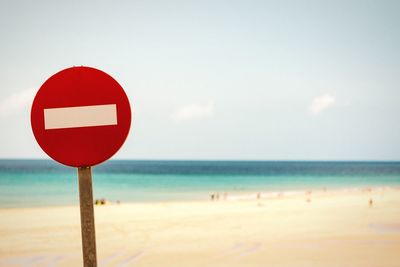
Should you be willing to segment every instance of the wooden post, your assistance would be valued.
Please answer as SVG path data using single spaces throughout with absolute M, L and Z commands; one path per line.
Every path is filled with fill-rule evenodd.
M 93 203 L 92 182 L 91 167 L 79 167 L 78 172 L 80 203 L 81 226 L 82 242 L 83 259 L 84 267 L 96 267 L 97 265 L 96 247 L 95 234 L 95 229 L 94 214 Z

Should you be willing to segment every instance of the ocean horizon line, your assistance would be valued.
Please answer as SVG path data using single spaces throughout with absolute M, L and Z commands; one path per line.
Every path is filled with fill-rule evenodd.
M 137 159 L 113 158 L 94 166 L 97 166 L 109 162 L 121 162 L 125 161 L 146 162 L 272 162 L 270 163 L 278 162 L 282 163 L 289 162 L 287 163 L 295 162 L 304 163 L 308 162 L 313 163 L 330 163 L 328 162 L 337 163 L 400 163 L 400 160 L 390 160 L 372 159 L 368 160 L 358 159 L 348 159 L 350 160 L 342 159 L 334 159 L 330 160 L 318 159 L 265 159 L 143 159 Z M 50 158 L 11 158 L 0 158 L 0 161 L 48 161 L 52 162 L 63 165 Z

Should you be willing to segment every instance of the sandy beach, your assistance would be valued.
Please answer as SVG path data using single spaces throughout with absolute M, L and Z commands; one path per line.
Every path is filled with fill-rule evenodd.
M 215 201 L 113 204 L 95 207 L 98 266 L 286 266 L 399 266 L 400 236 L 400 190 L 396 188 L 373 188 L 371 189 L 351 189 L 347 190 L 287 193 L 267 196 L 263 193 L 260 200 L 233 198 Z M 0 266 L 82 266 L 79 208 L 76 206 L 64 207 L 0 209 Z

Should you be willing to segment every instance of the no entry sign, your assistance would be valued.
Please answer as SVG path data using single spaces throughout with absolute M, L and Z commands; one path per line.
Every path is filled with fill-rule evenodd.
M 131 123 L 131 111 L 129 101 L 121 86 L 110 76 L 104 72 L 90 67 L 73 67 L 61 71 L 49 78 L 41 87 L 37 93 L 33 102 L 31 112 L 31 124 L 34 135 L 41 148 L 53 159 L 63 164 L 74 167 L 78 167 L 78 172 L 80 203 L 83 259 L 84 267 L 97 267 L 95 233 L 91 167 L 112 157 L 120 148 L 128 135 Z
M 49 78 L 40 88 L 33 102 L 31 113 L 31 124 L 34 135 L 39 145 L 51 158 L 65 165 L 76 167 L 86 167 L 98 164 L 112 157 L 120 148 L 128 135 L 131 123 L 131 111 L 129 101 L 122 87 L 109 75 L 102 71 L 88 67 L 72 67 L 61 71 Z

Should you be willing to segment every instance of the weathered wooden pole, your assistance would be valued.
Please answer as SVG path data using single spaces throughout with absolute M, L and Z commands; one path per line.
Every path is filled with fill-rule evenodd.
M 95 232 L 94 210 L 93 203 L 92 182 L 91 167 L 78 167 L 78 181 L 79 185 L 80 205 L 81 227 L 82 241 L 82 245 L 83 259 L 84 267 L 97 267 L 96 245 Z

